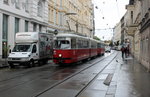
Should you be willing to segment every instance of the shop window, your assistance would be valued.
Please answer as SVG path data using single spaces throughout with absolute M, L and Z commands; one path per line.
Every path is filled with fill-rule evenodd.
M 3 0 L 4 5 L 5 4 L 9 4 L 9 0 Z

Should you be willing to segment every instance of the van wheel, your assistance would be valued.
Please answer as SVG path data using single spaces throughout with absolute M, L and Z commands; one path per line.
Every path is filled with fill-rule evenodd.
M 34 65 L 34 60 L 30 60 L 28 66 L 29 67 L 33 67 Z
M 15 67 L 12 63 L 10 64 L 9 65 L 10 68 L 14 68 Z

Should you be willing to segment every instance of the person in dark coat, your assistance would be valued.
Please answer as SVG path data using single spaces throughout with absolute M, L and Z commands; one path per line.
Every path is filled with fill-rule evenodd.
M 121 49 L 122 55 L 123 60 L 124 59 L 125 51 L 125 47 L 123 45 Z

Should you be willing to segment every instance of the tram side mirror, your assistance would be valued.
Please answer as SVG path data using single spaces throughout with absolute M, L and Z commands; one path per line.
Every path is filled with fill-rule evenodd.
M 57 35 L 58 33 L 57 29 L 56 31 L 55 29 L 54 34 Z

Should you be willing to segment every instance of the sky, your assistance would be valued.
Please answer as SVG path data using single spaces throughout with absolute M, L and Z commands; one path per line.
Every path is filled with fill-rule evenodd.
M 95 36 L 99 37 L 102 40 L 111 40 L 113 35 L 113 29 L 116 24 L 119 23 L 120 20 L 125 13 L 126 12 L 125 5 L 128 5 L 129 4 L 129 0 L 93 0 L 94 6 L 95 22 Z

